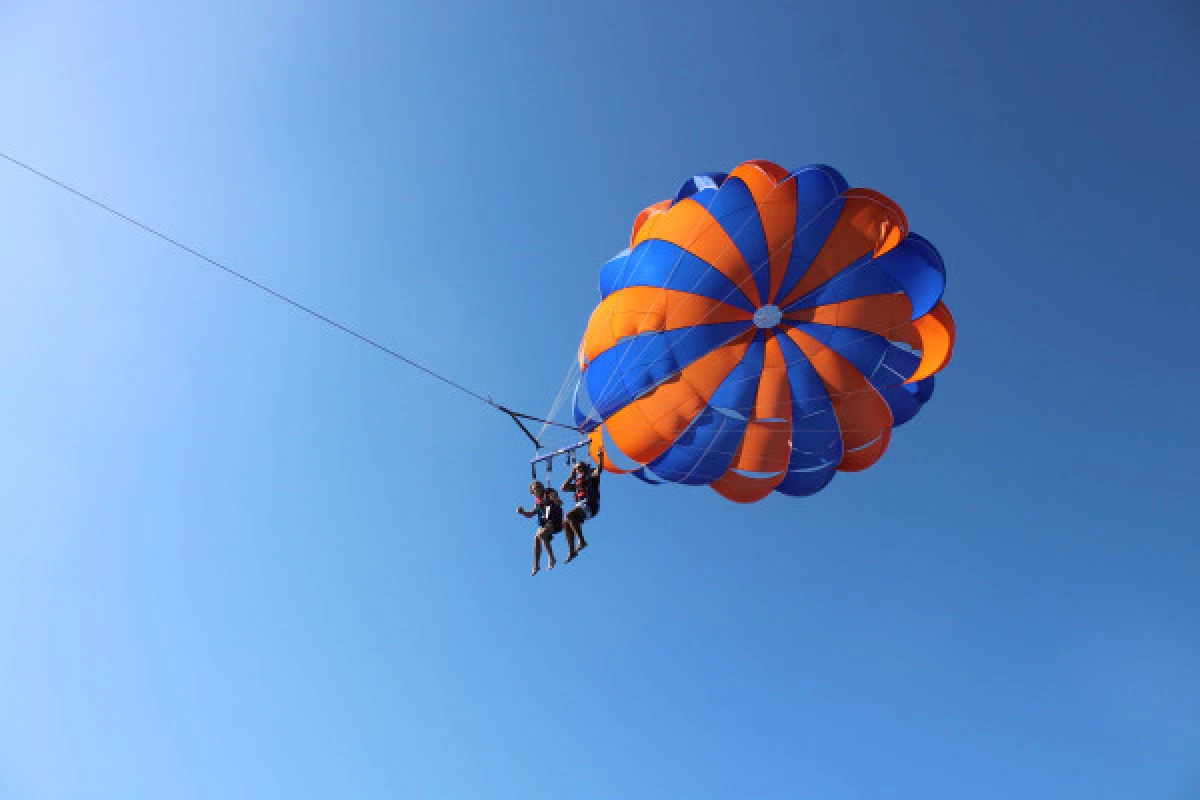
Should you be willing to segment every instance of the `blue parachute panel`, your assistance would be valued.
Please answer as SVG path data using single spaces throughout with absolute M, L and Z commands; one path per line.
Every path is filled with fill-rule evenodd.
M 768 296 L 770 281 L 770 260 L 766 237 L 755 200 L 746 184 L 741 179 L 736 178 L 726 181 L 708 206 L 710 214 L 714 217 L 738 249 L 754 278 L 760 299 Z
M 755 307 L 735 283 L 702 259 L 673 244 L 661 240 L 651 239 L 643 242 L 635 248 L 624 263 L 614 271 L 609 293 L 631 286 L 648 286 L 687 292 L 722 302 L 753 312 Z
M 914 384 L 902 384 L 881 389 L 880 394 L 888 404 L 893 416 L 893 428 L 904 424 L 912 419 L 933 393 L 934 377 L 930 376 Z
M 590 433 L 603 421 L 598 415 L 588 393 L 586 380 L 581 376 L 576 385 L 574 394 L 573 411 L 574 424 L 584 433 Z
M 596 415 L 604 419 L 660 383 L 675 375 L 688 365 L 734 338 L 748 328 L 749 323 L 737 322 L 695 326 L 678 330 L 647 333 L 622 340 L 592 360 L 584 371 L 588 396 L 594 405 Z
M 692 197 L 698 193 L 707 190 L 714 190 L 720 187 L 729 175 L 723 172 L 710 172 L 696 175 L 685 181 L 678 191 L 674 199 L 673 204 Z
M 713 395 L 708 405 L 692 422 L 671 448 L 650 464 L 655 473 L 672 482 L 696 485 L 708 484 L 720 477 L 732 462 L 753 411 L 758 382 L 764 363 L 765 336 L 761 333 L 754 338 L 742 360 L 725 379 Z
M 867 254 L 807 294 L 787 305 L 783 310 L 787 312 L 845 301 L 871 295 L 892 294 L 900 291 L 900 286 L 889 273 L 878 266 L 878 260 Z
M 790 323 L 796 328 L 803 331 L 830 348 L 854 365 L 871 383 L 877 389 L 901 384 L 914 374 L 920 362 L 920 358 L 906 349 L 896 346 L 882 336 L 855 328 L 845 328 L 813 323 Z
M 827 463 L 839 464 L 842 456 L 842 440 L 836 416 L 824 382 L 798 346 L 785 336 L 777 334 L 776 339 L 780 346 L 788 366 L 788 377 L 792 400 L 792 451 L 788 469 L 812 468 Z
M 784 298 L 800 283 L 818 254 L 824 246 L 826 240 L 837 223 L 844 205 L 844 200 L 838 197 L 832 200 L 831 204 L 820 210 L 814 212 L 813 216 L 803 221 L 798 220 L 789 261 L 782 284 L 776 298 L 780 300 Z
M 912 303 L 914 320 L 928 313 L 940 300 L 945 289 L 946 279 L 945 267 L 940 255 L 932 244 L 918 234 L 910 233 L 897 247 L 877 259 L 878 266 L 890 275 L 909 297 Z
M 796 171 L 788 178 L 795 181 L 797 196 L 797 212 L 791 254 L 782 285 L 773 302 L 784 298 L 801 280 L 837 222 L 844 202 L 840 196 L 849 186 L 838 170 L 822 165 L 812 165 Z
M 645 467 L 641 467 L 628 474 L 630 474 L 649 485 L 660 485 L 664 482 L 659 479 Z
M 836 473 L 836 463 L 816 469 L 803 471 L 789 471 L 783 481 L 776 487 L 775 491 L 789 496 L 800 497 L 812 495 L 826 487 L 832 480 Z
M 602 299 L 621 287 L 628 269 L 628 261 L 631 251 L 627 248 L 601 266 L 599 276 L 599 286 Z

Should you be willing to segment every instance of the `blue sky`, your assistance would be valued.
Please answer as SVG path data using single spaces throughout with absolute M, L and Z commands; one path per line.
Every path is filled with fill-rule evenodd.
M 852 183 L 887 192 L 946 257 L 960 343 L 933 400 L 869 473 L 841 476 L 818 497 L 735 506 L 706 491 L 610 479 L 588 553 L 570 567 L 529 579 L 529 525 L 512 513 L 528 482 L 526 442 L 506 419 L 1 162 L 0 166 L 0 748 L 0 797 L 22 800 L 465 797 L 1110 798 L 1192 798 L 1200 791 L 1200 543 L 1195 534 L 1194 312 L 1200 15 L 1188 3 L 836 3 L 378 4 L 13 2 L 0 4 L 0 147 L 497 399 L 536 412 L 549 406 L 596 296 L 596 268 L 622 246 L 635 213 L 698 171 L 727 169 L 748 158 L 836 165 Z

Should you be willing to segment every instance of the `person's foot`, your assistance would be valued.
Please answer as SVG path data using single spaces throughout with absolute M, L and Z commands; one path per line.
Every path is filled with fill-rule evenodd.
M 578 553 L 576 552 L 571 552 L 567 558 L 565 559 L 564 563 L 569 563 L 577 557 Z
M 547 569 L 552 569 L 556 566 L 557 562 L 556 560 L 551 560 L 549 564 L 548 565 Z
M 581 539 L 577 549 L 580 550 L 584 549 L 588 546 L 588 542 Z
M 531 576 L 535 576 L 540 571 L 540 567 L 538 565 L 534 565 L 531 572 Z

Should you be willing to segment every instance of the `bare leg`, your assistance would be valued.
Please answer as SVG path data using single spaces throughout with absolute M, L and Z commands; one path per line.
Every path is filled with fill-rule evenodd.
M 551 542 L 551 534 L 546 534 L 543 541 L 548 557 L 548 569 L 553 569 L 556 565 L 557 562 L 552 549 Z
M 535 534 L 534 541 L 534 561 L 531 575 L 536 575 L 540 569 L 540 565 L 542 546 L 542 542 L 540 534 Z
M 573 521 L 568 520 L 564 520 L 564 530 L 569 548 L 569 555 L 565 562 L 568 563 L 577 556 L 576 537 Z
M 578 519 L 574 520 L 575 528 L 578 544 L 578 549 L 581 550 L 587 547 L 588 543 L 583 534 L 583 521 Z
M 588 545 L 582 534 L 582 526 L 577 517 L 573 514 L 568 514 L 564 520 L 564 528 L 567 533 L 568 541 L 572 546 L 572 551 L 569 561 L 576 557 L 581 550 Z

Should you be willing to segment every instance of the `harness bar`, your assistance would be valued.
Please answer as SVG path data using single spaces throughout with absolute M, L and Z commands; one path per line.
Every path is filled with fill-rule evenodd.
M 579 442 L 569 446 L 544 454 L 536 454 L 530 461 L 531 464 L 535 465 L 541 462 L 549 460 L 558 455 L 574 452 L 574 451 L 590 445 L 590 439 L 584 439 Z

